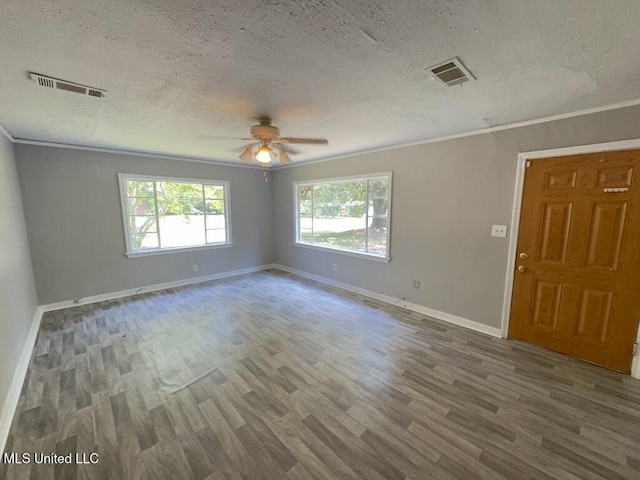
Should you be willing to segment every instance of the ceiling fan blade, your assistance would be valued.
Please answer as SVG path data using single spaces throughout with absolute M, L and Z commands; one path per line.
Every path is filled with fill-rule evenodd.
M 319 138 L 307 138 L 285 137 L 281 137 L 278 141 L 282 143 L 293 144 L 293 143 L 300 144 L 328 144 L 328 140 Z
M 199 135 L 195 138 L 199 139 L 216 140 L 225 140 L 234 141 L 245 140 L 238 137 L 215 136 L 213 136 L 215 135 Z M 248 140 L 253 140 L 252 138 Z
M 276 145 L 280 150 L 284 150 L 289 154 L 291 154 L 296 155 L 301 153 L 301 151 L 290 147 L 288 143 L 287 145 L 286 143 L 287 147 L 285 150 L 284 144 L 274 140 L 274 141 L 271 142 Z
M 252 162 L 253 156 L 253 151 L 251 146 L 248 146 L 244 151 L 239 157 L 242 161 L 249 163 Z

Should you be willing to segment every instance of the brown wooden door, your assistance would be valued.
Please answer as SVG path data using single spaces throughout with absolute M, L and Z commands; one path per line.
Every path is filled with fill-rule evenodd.
M 610 368 L 629 373 L 640 311 L 640 149 L 533 160 L 526 170 L 518 242 L 509 336 Z

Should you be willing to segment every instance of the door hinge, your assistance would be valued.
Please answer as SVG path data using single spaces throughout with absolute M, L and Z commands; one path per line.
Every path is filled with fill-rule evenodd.
M 528 168 L 531 166 L 531 161 L 529 161 L 527 160 L 525 164 L 525 167 Z
M 637 342 L 633 344 L 633 350 L 632 354 L 635 356 L 638 352 L 638 344 Z

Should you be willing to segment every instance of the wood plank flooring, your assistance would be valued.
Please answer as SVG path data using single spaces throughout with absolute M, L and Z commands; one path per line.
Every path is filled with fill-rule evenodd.
M 47 313 L 44 317 L 7 445 L 6 452 L 99 453 L 99 464 L 0 464 L 0 479 L 318 479 L 614 479 L 640 479 L 640 381 L 515 341 L 494 338 L 277 271 L 269 271 Z

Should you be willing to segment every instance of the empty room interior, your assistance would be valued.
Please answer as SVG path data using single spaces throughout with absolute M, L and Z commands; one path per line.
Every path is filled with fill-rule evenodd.
M 629 0 L 516 1 L 510 0 L 371 1 L 43 0 L 2 0 L 0 16 L 0 479 L 268 479 L 619 480 L 640 478 L 640 96 L 640 2 Z

